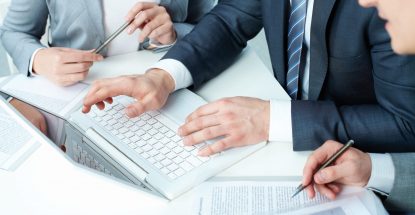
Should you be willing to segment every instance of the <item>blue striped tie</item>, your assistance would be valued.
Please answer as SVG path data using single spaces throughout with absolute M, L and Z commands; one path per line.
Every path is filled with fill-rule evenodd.
M 293 100 L 296 100 L 298 95 L 299 81 L 299 73 L 300 69 L 301 53 L 303 44 L 305 27 L 305 21 L 307 9 L 307 0 L 291 0 L 291 12 L 289 20 L 288 34 L 287 53 L 288 59 L 287 84 L 287 92 Z

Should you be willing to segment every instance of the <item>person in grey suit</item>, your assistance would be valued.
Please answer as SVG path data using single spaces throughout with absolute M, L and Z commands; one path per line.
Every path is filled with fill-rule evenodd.
M 93 63 L 102 60 L 104 56 L 121 54 L 138 50 L 139 42 L 143 42 L 146 38 L 150 38 L 150 47 L 159 47 L 165 48 L 174 44 L 176 40 L 180 39 L 190 32 L 195 24 L 213 7 L 215 0 L 126 0 L 121 2 L 113 0 L 74 0 L 68 1 L 46 0 L 12 0 L 8 12 L 0 29 L 0 39 L 20 72 L 24 74 L 44 76 L 55 83 L 64 86 L 71 85 L 84 79 Z M 111 43 L 109 47 L 102 52 L 102 56 L 91 51 L 103 43 L 106 38 L 124 23 L 133 20 L 127 31 Z M 40 41 L 46 30 L 47 23 L 49 21 L 48 46 L 43 45 Z M 33 108 L 19 102 L 15 107 L 25 106 L 20 112 L 30 109 L 33 113 Z M 18 102 L 15 99 L 12 103 Z
M 312 199 L 315 195 L 315 189 L 329 198 L 334 199 L 341 189 L 340 184 L 359 186 L 369 188 L 385 195 L 386 199 L 384 201 L 385 207 L 392 212 L 398 211 L 411 212 L 415 212 L 415 153 L 369 154 L 354 148 L 350 149 L 337 159 L 333 165 L 315 173 L 316 169 L 329 157 L 342 147 L 342 144 L 334 141 L 328 141 L 311 154 L 308 159 L 304 168 L 303 185 L 313 183 L 315 186 L 307 186 L 307 193 Z M 413 26 L 415 19 L 415 1 L 396 0 L 392 1 L 384 0 L 358 0 L 361 5 L 367 7 L 376 6 L 381 17 L 387 20 L 386 28 L 391 37 L 392 49 L 399 54 L 415 54 L 415 29 Z

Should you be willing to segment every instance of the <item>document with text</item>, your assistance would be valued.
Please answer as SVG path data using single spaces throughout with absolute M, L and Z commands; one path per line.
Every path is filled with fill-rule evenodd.
M 313 199 L 309 199 L 304 191 L 292 199 L 291 196 L 298 185 L 298 182 L 264 181 L 226 181 L 224 182 L 207 182 L 203 184 L 202 193 L 195 204 L 195 214 L 204 215 L 249 215 L 258 214 L 262 215 L 281 214 L 313 214 L 334 215 L 361 214 L 359 215 L 371 214 L 365 206 L 354 193 L 364 192 L 366 190 L 359 188 L 347 188 L 342 193 L 334 202 L 319 194 Z

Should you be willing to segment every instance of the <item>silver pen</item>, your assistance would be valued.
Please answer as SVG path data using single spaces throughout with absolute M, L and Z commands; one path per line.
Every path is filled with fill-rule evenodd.
M 125 23 L 110 36 L 106 39 L 106 41 L 97 48 L 93 53 L 97 54 L 101 52 L 107 45 L 119 35 L 135 20 L 133 18 L 132 20 Z
M 354 144 L 354 142 L 353 140 L 349 140 L 349 141 L 326 161 L 317 171 L 315 171 L 313 175 L 319 171 L 325 168 L 330 165 L 339 157 L 349 148 Z M 296 189 L 294 193 L 291 197 L 292 198 L 294 197 L 302 191 L 311 184 L 311 183 L 307 185 L 300 184 Z

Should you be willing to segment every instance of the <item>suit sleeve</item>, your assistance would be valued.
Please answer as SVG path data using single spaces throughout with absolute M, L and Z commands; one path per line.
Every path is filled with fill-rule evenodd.
M 355 140 L 356 147 L 364 151 L 373 152 L 415 152 L 415 58 L 395 55 L 390 46 L 390 39 L 384 28 L 384 23 L 374 14 L 367 31 L 368 39 L 370 44 L 373 69 L 373 75 L 377 104 L 340 106 L 332 102 L 292 101 L 292 117 L 294 150 L 312 150 L 318 147 L 328 138 L 345 142 L 349 139 Z
M 192 76 L 195 88 L 199 87 L 204 83 L 217 75 L 231 65 L 241 51 L 246 47 L 247 41 L 255 36 L 262 29 L 261 4 L 259 0 L 248 1 L 230 0 L 221 0 L 213 10 L 204 17 L 200 21 L 195 27 L 193 31 L 176 44 L 162 59 L 173 59 L 182 62 L 190 72 Z
M 404 153 L 402 154 L 391 154 L 392 158 L 395 168 L 395 176 L 394 185 L 392 190 L 389 196 L 385 202 L 385 206 L 388 210 L 393 211 L 398 211 L 415 212 L 415 168 L 413 168 L 415 161 L 415 153 Z
M 24 74 L 28 74 L 30 61 L 31 57 L 35 50 L 44 47 L 40 42 L 41 37 L 44 35 L 49 12 L 47 7 L 46 0 L 12 0 L 8 12 L 0 29 L 0 37 L 3 45 L 13 60 L 19 71 Z

